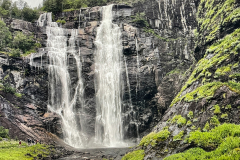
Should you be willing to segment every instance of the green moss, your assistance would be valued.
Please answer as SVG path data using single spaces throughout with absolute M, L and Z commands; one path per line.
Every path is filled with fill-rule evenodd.
M 188 127 L 192 125 L 192 122 L 189 120 L 188 120 L 186 125 L 188 126 Z
M 239 155 L 240 150 L 239 146 L 240 142 L 240 139 L 236 137 L 227 137 L 223 143 L 222 142 L 216 150 L 209 152 L 207 152 L 201 148 L 193 148 L 186 151 L 182 153 L 175 154 L 168 157 L 164 158 L 164 160 L 203 160 L 207 159 L 212 160 L 218 159 L 216 160 L 236 160 L 240 159 L 240 153 Z
M 231 71 L 231 69 L 232 65 L 230 64 L 231 65 L 220 67 L 222 68 L 218 68 L 215 73 L 216 76 L 221 76 L 226 74 L 226 73 Z
M 235 137 L 236 137 L 240 136 L 240 125 L 230 124 L 224 124 L 215 128 L 208 132 L 204 132 L 196 131 L 190 133 L 190 137 L 188 138 L 188 142 L 191 143 L 193 142 L 194 143 L 199 146 L 206 148 L 215 148 L 225 140 L 223 139 L 230 136 Z
M 232 108 L 230 104 L 224 107 L 227 111 L 228 110 Z
M 233 79 L 240 78 L 240 73 L 236 73 L 229 76 L 229 77 Z
M 186 116 L 190 119 L 194 118 L 193 117 L 193 111 L 189 111 L 188 115 Z
M 206 81 L 201 81 L 205 84 L 200 84 L 198 88 L 194 91 L 192 93 L 188 93 L 188 95 L 182 95 L 183 91 L 184 91 L 196 81 L 200 79 L 204 79 L 204 78 L 208 79 L 210 71 L 209 72 L 210 68 L 211 70 L 219 68 L 223 63 L 225 61 L 229 60 L 230 57 L 238 54 L 238 47 L 237 47 L 240 41 L 240 29 L 236 29 L 234 32 L 226 36 L 221 40 L 220 40 L 212 45 L 207 49 L 206 54 L 213 54 L 214 56 L 210 59 L 204 58 L 199 61 L 191 75 L 181 90 L 172 102 L 171 105 L 172 106 L 176 103 L 184 99 L 185 101 L 189 102 L 193 101 L 197 101 L 202 98 L 211 98 L 214 94 L 215 90 L 224 85 L 230 86 L 233 85 L 235 90 L 233 91 L 236 91 L 236 87 L 239 88 L 238 86 L 232 84 L 235 82 L 224 83 L 220 82 L 213 82 L 209 83 Z M 217 75 L 220 74 L 224 74 L 230 71 L 231 69 L 230 65 L 226 66 L 222 66 L 218 71 L 216 71 Z M 238 92 L 240 89 L 237 89 Z M 207 91 L 206 93 L 204 92 Z
M 146 136 L 142 138 L 142 139 L 139 144 L 139 146 L 148 146 L 149 144 L 153 146 L 154 146 L 158 143 L 157 142 L 166 140 L 169 137 L 170 133 L 168 130 L 169 129 L 164 129 L 166 130 L 163 130 L 157 133 L 153 132 L 152 132 Z
M 222 114 L 221 117 L 223 119 L 228 119 L 228 114 L 226 113 L 227 114 Z
M 171 123 L 174 123 L 178 121 L 178 119 L 182 117 L 181 115 L 176 115 L 171 119 Z
M 229 88 L 230 89 L 235 92 L 239 94 L 240 94 L 240 83 L 233 81 L 228 81 L 226 84 Z
M 220 106 L 219 105 L 215 105 L 214 108 L 215 108 L 214 113 L 215 114 L 220 114 L 221 113 Z
M 207 122 L 204 127 L 203 130 L 205 132 L 207 132 L 210 128 L 210 126 L 208 122 Z
M 195 130 L 197 128 L 193 125 L 191 128 L 191 130 Z
M 240 9 L 236 6 L 238 6 L 236 1 L 234 0 L 224 0 L 226 1 L 218 0 L 201 0 L 201 1 L 198 8 L 197 19 L 199 28 L 198 29 L 196 35 L 198 35 L 198 38 L 196 43 L 199 47 L 204 45 L 217 39 L 220 33 L 225 30 L 225 27 L 238 23 L 240 19 Z
M 186 118 L 182 117 L 178 119 L 177 122 L 178 126 L 181 127 L 186 124 Z
M 173 137 L 173 141 L 177 141 L 182 140 L 182 138 L 184 135 L 184 131 L 181 131 L 179 134 Z
M 213 125 L 219 125 L 220 123 L 216 115 L 215 114 L 212 118 L 211 116 L 210 124 Z
M 174 74 L 178 74 L 182 71 L 181 70 L 177 68 L 178 69 L 175 69 L 166 74 L 166 76 L 168 76 Z
M 131 152 L 125 155 L 122 159 L 123 160 L 143 160 L 145 155 L 144 150 L 138 150 Z

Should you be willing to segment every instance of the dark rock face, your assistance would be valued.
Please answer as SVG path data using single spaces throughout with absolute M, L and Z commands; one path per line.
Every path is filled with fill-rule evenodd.
M 121 27 L 124 52 L 122 56 L 122 64 L 123 89 L 123 97 L 124 123 L 125 139 L 129 139 L 144 135 L 150 131 L 161 119 L 164 113 L 174 97 L 180 89 L 185 78 L 178 73 L 183 73 L 193 62 L 191 55 L 194 45 L 193 34 L 193 30 L 196 26 L 195 14 L 196 12 L 195 0 L 163 0 L 159 1 L 151 0 L 144 2 L 139 2 L 131 7 L 126 5 L 115 5 L 113 8 L 114 18 L 114 22 Z M 55 15 L 56 19 L 66 19 L 67 23 L 62 27 L 69 29 L 78 29 L 78 45 L 81 49 L 82 69 L 82 76 L 84 80 L 85 91 L 84 96 L 86 108 L 88 115 L 85 121 L 89 124 L 87 132 L 90 137 L 94 136 L 94 130 L 96 110 L 94 79 L 94 59 L 95 47 L 94 42 L 96 35 L 96 29 L 100 24 L 101 16 L 100 7 L 85 8 L 78 11 L 62 13 Z M 28 100 L 35 106 L 39 106 L 35 111 L 39 109 L 42 114 L 38 114 L 41 119 L 41 127 L 61 137 L 62 135 L 59 118 L 54 113 L 47 113 L 48 95 L 48 87 L 47 82 L 48 76 L 47 71 L 48 59 L 46 50 L 40 49 L 37 54 L 33 54 L 31 58 L 32 62 L 27 61 L 25 65 L 29 72 L 26 77 L 20 78 L 20 80 L 25 82 L 17 85 L 18 82 L 13 81 L 9 82 L 20 92 L 25 94 L 24 98 Z M 35 35 L 41 39 L 42 47 L 46 46 L 46 34 L 45 27 L 38 27 L 34 24 L 23 27 L 22 22 L 15 21 L 11 23 L 12 28 L 16 30 L 35 32 Z M 3 63 L 2 67 L 1 80 L 8 73 L 15 71 L 14 66 L 19 66 L 19 64 L 13 63 L 9 64 L 6 57 L 0 59 Z M 70 57 L 71 66 L 69 68 L 70 77 L 74 87 L 76 76 L 76 68 L 74 68 L 74 60 Z M 134 21 L 138 13 L 144 12 L 145 16 L 141 17 L 144 23 L 147 22 L 149 27 Z M 20 74 L 25 68 L 16 69 L 16 74 Z M 181 70 L 168 76 L 167 73 L 174 70 Z M 25 61 L 19 59 L 20 64 Z M 24 102 L 21 106 L 26 106 Z M 29 67 L 27 63 L 32 64 Z M 133 108 L 131 112 L 131 104 Z M 16 61 L 15 59 L 10 59 Z
M 55 114 L 46 113 L 48 108 L 46 108 L 48 99 L 48 85 L 45 80 L 47 78 L 47 74 L 46 70 L 38 70 L 35 68 L 29 66 L 28 61 L 21 58 L 9 58 L 6 56 L 1 54 L 1 67 L 0 72 L 1 82 L 5 85 L 10 85 L 11 88 L 16 88 L 16 92 L 22 94 L 21 98 L 15 94 L 6 92 L 2 90 L 0 92 L 1 97 L 0 98 L 0 125 L 10 129 L 10 137 L 13 138 L 17 137 L 18 139 L 27 140 L 27 138 L 36 139 L 47 142 L 51 142 L 52 138 L 50 132 L 54 134 L 61 135 L 62 133 L 61 129 L 58 127 L 60 122 L 59 117 Z

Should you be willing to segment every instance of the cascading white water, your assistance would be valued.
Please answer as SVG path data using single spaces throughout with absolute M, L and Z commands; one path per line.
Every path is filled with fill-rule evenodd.
M 96 92 L 97 114 L 95 128 L 95 136 L 96 142 L 104 145 L 110 147 L 118 147 L 123 144 L 123 137 L 122 114 L 122 103 L 121 96 L 122 90 L 121 83 L 121 64 L 122 46 L 121 33 L 120 29 L 117 25 L 112 23 L 113 18 L 112 9 L 112 5 L 102 7 L 102 12 L 103 16 L 101 25 L 97 30 L 97 34 L 95 43 L 96 47 L 95 60 L 95 76 Z
M 84 89 L 83 84 L 81 76 L 81 68 L 82 68 L 80 60 L 80 49 L 77 53 L 75 42 L 77 33 L 77 30 L 71 30 L 71 37 L 67 40 L 67 30 L 58 27 L 57 23 L 52 22 L 51 13 L 45 13 L 40 16 L 38 23 L 39 26 L 43 26 L 47 23 L 46 31 L 48 37 L 46 50 L 47 48 L 49 59 L 49 102 L 48 109 L 60 115 L 62 119 L 62 128 L 65 142 L 74 147 L 84 147 L 84 137 L 83 130 L 85 125 L 83 120 L 81 120 L 83 112 L 81 113 L 76 109 L 76 105 L 78 98 L 82 108 L 84 107 L 83 101 L 83 97 Z M 76 86 L 74 92 L 70 89 L 73 88 L 71 85 L 70 75 L 68 69 L 68 56 L 72 56 L 76 62 L 76 66 L 78 74 L 78 81 Z M 66 45 L 68 41 L 69 45 Z M 78 119 L 81 122 L 77 122 Z
M 136 79 L 137 82 L 136 87 L 136 96 L 137 98 L 137 94 L 139 87 L 140 89 L 139 76 L 139 53 L 138 52 L 139 50 L 138 41 L 136 37 L 135 41 L 137 56 L 137 66 Z

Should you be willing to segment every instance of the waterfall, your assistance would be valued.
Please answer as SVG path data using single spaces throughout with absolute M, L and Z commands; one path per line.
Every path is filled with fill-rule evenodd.
M 95 43 L 96 47 L 95 60 L 95 82 L 97 111 L 95 129 L 95 138 L 96 142 L 104 145 L 110 147 L 118 147 L 122 144 L 123 138 L 122 113 L 122 103 L 121 96 L 122 92 L 121 81 L 121 71 L 122 63 L 121 65 L 122 53 L 122 46 L 121 33 L 120 29 L 117 25 L 112 23 L 113 18 L 112 9 L 112 5 L 102 7 L 102 12 L 103 16 L 101 25 L 97 28 L 97 34 Z
M 69 31 L 65 29 L 60 28 L 56 22 L 52 22 L 52 17 L 51 13 L 45 13 L 40 16 L 38 21 L 38 25 L 43 27 L 47 23 L 46 29 L 47 37 L 48 37 L 46 50 L 48 51 L 49 61 L 49 66 L 48 70 L 49 78 L 49 100 L 48 109 L 53 112 L 57 113 L 62 119 L 62 128 L 64 141 L 70 145 L 74 147 L 83 147 L 85 144 L 84 125 L 83 114 L 76 107 L 78 101 L 83 109 L 84 106 L 83 95 L 84 91 L 83 82 L 81 76 L 81 69 L 82 67 L 80 59 L 80 49 L 79 52 L 75 43 L 76 42 L 77 30 L 71 30 L 70 37 L 68 40 L 67 36 L 69 33 Z M 76 61 L 76 65 L 78 82 L 77 82 L 76 86 L 72 86 L 70 77 L 68 59 L 70 56 Z
M 139 66 L 139 56 L 138 52 L 139 48 L 138 46 L 138 42 L 137 38 L 135 38 L 135 42 L 137 55 L 137 66 L 136 79 L 137 82 L 136 87 L 136 98 L 137 96 L 138 88 L 140 88 L 139 77 L 139 69 L 140 71 Z

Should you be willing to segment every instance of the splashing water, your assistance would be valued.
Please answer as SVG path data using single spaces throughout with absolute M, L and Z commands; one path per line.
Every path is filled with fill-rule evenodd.
M 105 145 L 103 146 L 114 147 L 124 145 L 122 141 L 123 141 L 122 111 L 122 103 L 121 96 L 122 90 L 121 83 L 121 71 L 122 63 L 121 65 L 122 53 L 122 46 L 121 33 L 120 29 L 117 25 L 112 23 L 113 17 L 112 12 L 112 8 L 113 4 L 108 6 L 104 6 L 102 11 L 103 17 L 102 22 L 100 26 L 97 30 L 97 35 L 95 43 L 96 47 L 95 60 L 95 74 L 97 113 L 95 128 L 95 136 L 96 142 Z
M 59 28 L 56 22 L 52 22 L 51 13 L 44 13 L 39 17 L 38 24 L 40 26 L 46 25 L 46 32 L 48 37 L 47 42 L 47 48 L 49 59 L 50 64 L 48 69 L 49 77 L 49 102 L 48 109 L 53 112 L 57 113 L 62 119 L 62 129 L 65 142 L 74 147 L 79 148 L 85 146 L 85 137 L 83 129 L 85 124 L 81 115 L 84 115 L 76 108 L 77 104 L 77 101 L 79 101 L 82 108 L 84 107 L 83 95 L 84 91 L 83 82 L 81 76 L 81 69 L 82 67 L 80 59 L 80 50 L 77 52 L 75 43 L 77 34 L 77 30 L 71 30 L 71 36 L 68 41 L 67 36 L 69 31 L 65 29 Z M 69 67 L 68 60 L 69 55 L 76 61 L 77 75 L 78 81 L 74 91 L 71 85 L 70 74 L 68 70 Z M 69 44 L 67 46 L 67 41 Z M 80 120 L 80 122 L 77 121 Z

